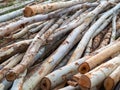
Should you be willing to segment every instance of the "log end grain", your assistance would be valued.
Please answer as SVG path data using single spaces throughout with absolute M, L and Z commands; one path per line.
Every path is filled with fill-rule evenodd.
M 107 77 L 104 82 L 104 84 L 105 90 L 112 90 L 114 86 L 114 81 L 111 77 Z
M 14 81 L 17 77 L 16 73 L 15 73 L 12 71 L 8 71 L 5 76 L 6 80 L 12 82 L 10 81 Z
M 79 79 L 78 84 L 82 87 L 90 89 L 91 87 L 91 82 L 89 78 L 85 75 L 81 75 L 81 77 L 79 77 Z
M 33 9 L 30 7 L 28 6 L 27 5 L 23 11 L 25 17 L 29 17 L 35 15 L 36 14 L 34 10 L 33 12 Z
M 49 79 L 45 77 L 41 80 L 40 85 L 41 89 L 44 90 L 50 90 L 51 88 L 51 83 Z
M 89 71 L 90 71 L 90 68 L 88 63 L 85 62 L 83 63 L 78 67 L 78 71 L 82 74 L 84 74 Z

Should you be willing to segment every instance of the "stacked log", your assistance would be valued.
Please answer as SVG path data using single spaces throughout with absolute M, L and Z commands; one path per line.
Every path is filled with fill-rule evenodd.
M 33 0 L 31 0 L 21 4 L 22 5 L 15 4 L 15 9 L 14 6 L 4 7 L 2 11 L 0 8 L 0 12 L 0 47 L 0 90 L 81 90 L 101 90 L 102 86 L 106 90 L 112 90 L 120 88 L 119 86 L 120 78 L 120 25 L 120 15 L 119 17 L 120 1 L 118 0 L 100 0 L 102 1 L 94 0 L 73 0 L 65 1 L 67 0 L 57 1 L 51 1 L 53 0 L 36 2 Z M 12 11 L 9 13 L 5 12 Z

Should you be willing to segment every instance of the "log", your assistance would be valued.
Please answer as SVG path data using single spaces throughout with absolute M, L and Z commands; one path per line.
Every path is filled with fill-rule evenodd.
M 8 13 L 4 15 L 1 15 L 0 18 L 0 22 L 4 22 L 15 18 L 22 15 L 23 9 L 24 8 L 20 9 L 19 9 L 15 11 Z
M 0 84 L 0 90 L 7 90 L 11 87 L 12 83 L 13 82 L 9 82 L 5 79 L 4 78 Z
M 120 49 L 120 43 L 118 40 L 118 42 L 106 48 L 100 52 L 89 59 L 84 62 L 84 63 L 80 65 L 78 69 L 80 73 L 84 74 L 85 73 L 89 71 L 95 67 L 100 64 L 104 61 L 110 57 L 114 54 L 118 52 Z M 109 52 L 109 53 L 108 54 L 108 52 Z
M 2 63 L 4 61 L 17 53 L 26 51 L 26 50 L 31 42 L 33 40 L 25 40 L 23 41 L 19 41 L 21 42 L 14 43 L 8 46 L 4 47 L 0 49 L 0 63 Z
M 75 11 L 87 5 L 88 4 L 81 4 L 83 5 L 79 4 L 74 6 L 73 6 L 69 8 L 63 10 L 59 10 L 52 12 L 48 14 L 42 15 L 38 15 L 28 18 L 23 18 L 23 19 L 16 22 L 10 24 L 5 27 L 1 28 L 0 29 L 0 38 L 4 38 L 3 37 L 8 35 L 13 31 L 19 29 L 17 28 L 21 28 L 26 27 L 24 26 L 35 22 L 39 22 L 43 20 L 47 20 L 52 18 L 59 17 L 66 13 L 73 11 Z M 95 4 L 97 3 L 93 3 L 92 6 L 97 6 L 98 4 L 99 3 Z M 91 7 L 91 3 L 89 3 L 88 6 L 90 5 Z
M 82 0 L 75 0 L 71 1 L 61 2 L 56 2 L 48 4 L 41 4 L 43 5 L 39 4 L 31 6 L 26 6 L 24 10 L 24 15 L 25 17 L 29 17 L 37 14 L 46 13 L 56 10 L 63 8 L 71 7 L 71 6 L 81 3 L 86 2 Z M 91 0 L 87 0 L 85 1 L 89 1 Z
M 78 86 L 75 87 L 71 86 L 67 86 L 65 87 L 57 90 L 80 90 L 80 87 Z
M 112 26 L 112 33 L 110 42 L 113 42 L 115 40 L 116 34 L 116 24 L 117 16 L 116 12 L 113 13 Z
M 7 72 L 9 72 L 7 71 L 15 66 L 22 60 L 24 53 L 20 54 L 17 54 L 13 56 L 10 58 L 9 57 L 10 62 L 0 70 L 0 80 L 2 80 Z
M 79 85 L 83 87 L 88 88 L 88 89 L 98 85 L 98 84 L 102 83 L 102 81 L 114 71 L 120 64 L 120 55 L 118 55 L 118 56 L 110 60 L 105 63 L 102 64 L 89 72 L 85 74 L 83 74 L 79 77 L 75 77 L 77 78 L 75 79 L 78 83 Z
M 119 66 L 105 79 L 104 84 L 105 90 L 113 90 L 119 81 L 120 79 L 120 66 Z
M 18 9 L 25 6 L 26 5 L 33 2 L 35 0 L 28 0 L 30 1 L 21 2 L 23 3 L 18 3 L 14 5 L 4 8 L 0 9 L 0 15 L 4 14 L 11 11 Z
M 92 26 L 88 29 L 88 32 L 86 32 L 82 39 L 79 43 L 76 49 L 72 55 L 73 56 L 69 59 L 72 60 L 76 60 L 81 57 L 85 49 L 85 48 L 87 45 L 92 36 L 95 31 L 105 20 L 106 19 L 115 11 L 119 9 L 120 8 L 120 4 L 117 4 L 115 7 L 106 12 L 105 11 L 105 15 L 104 13 Z M 100 11 L 96 13 L 95 11 L 94 14 L 97 14 L 101 11 L 106 7 L 108 7 L 106 6 L 110 4 L 109 3 L 105 1 L 101 1 L 103 2 L 98 6 L 99 7 L 94 10 Z M 99 10 L 96 9 L 100 8 L 99 9 Z
M 15 34 L 14 34 L 9 38 L 12 39 L 17 39 L 23 36 L 27 33 L 28 33 L 31 28 L 34 28 L 41 24 L 43 22 L 36 22 L 38 23 L 34 23 L 27 26 L 19 32 Z
M 17 78 L 13 83 L 12 88 L 11 86 L 11 90 L 22 90 L 23 82 L 24 84 L 24 79 L 27 73 L 27 70 L 25 70 L 22 74 L 18 75 L 20 76 L 18 77 Z
M 83 58 L 82 58 L 78 60 L 63 67 L 59 69 L 54 71 L 46 76 L 41 80 L 40 85 L 42 89 L 42 90 L 46 89 L 44 90 L 49 90 L 54 88 L 58 85 L 62 83 L 68 79 L 73 75 L 77 73 L 77 69 L 79 65 L 83 63 L 83 62 L 89 58 L 91 57 L 85 57 Z

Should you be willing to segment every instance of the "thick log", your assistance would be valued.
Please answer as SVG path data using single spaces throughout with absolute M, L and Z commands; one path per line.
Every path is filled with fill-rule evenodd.
M 10 24 L 5 27 L 1 28 L 0 29 L 0 38 L 4 38 L 3 37 L 8 35 L 13 31 L 18 29 L 19 28 L 26 27 L 24 26 L 35 22 L 40 22 L 40 21 L 49 19 L 62 16 L 63 14 L 73 11 L 75 11 L 81 8 L 82 7 L 86 6 L 87 4 L 81 4 L 83 5 L 79 4 L 74 6 L 73 6 L 69 8 L 61 10 L 58 10 L 54 12 L 52 12 L 48 14 L 42 15 L 38 15 L 28 18 L 23 18 L 23 19 L 16 22 Z M 97 6 L 98 4 L 99 3 L 95 4 L 97 3 L 93 3 L 92 6 Z M 88 6 L 92 4 L 90 2 L 89 4 L 88 2 Z
M 82 74 L 87 72 L 94 68 L 95 67 L 100 64 L 104 61 L 110 57 L 114 54 L 118 52 L 119 50 L 120 52 L 120 43 L 118 40 L 118 42 L 112 45 L 107 48 L 106 48 L 100 52 L 89 59 L 84 62 L 84 63 L 80 65 L 78 69 L 81 74 L 82 72 Z M 108 52 L 109 52 L 109 53 L 108 54 Z
M 98 84 L 102 83 L 102 81 L 114 71 L 120 64 L 120 55 L 118 55 L 118 56 L 110 60 L 105 63 L 102 64 L 89 72 L 85 74 L 83 74 L 79 77 L 75 77 L 77 78 L 75 79 L 78 83 L 79 85 L 83 87 L 88 88 L 88 89 L 98 85 Z
M 79 43 L 71 58 L 70 60 L 76 60 L 81 57 L 88 43 L 96 29 L 106 20 L 104 19 L 107 19 L 112 13 L 120 8 L 120 4 L 117 4 L 115 7 L 106 12 L 92 25 L 85 34 L 82 39 Z M 101 1 L 103 2 L 98 6 L 99 10 L 100 11 L 101 11 L 106 7 L 110 4 L 109 3 L 105 1 Z M 100 12 L 97 13 L 95 12 L 92 13 L 97 14 Z M 97 8 L 96 9 L 97 11 Z
M 120 78 L 120 66 L 119 66 L 115 69 L 117 70 L 115 70 L 106 78 L 104 82 L 104 86 L 106 90 L 113 90 L 118 82 L 119 82 Z
M 25 17 L 29 17 L 34 15 L 42 13 L 46 13 L 59 9 L 73 6 L 74 5 L 85 2 L 86 1 L 85 0 L 83 1 L 84 0 L 75 0 L 71 1 L 61 2 L 56 2 L 48 4 L 42 4 L 44 5 L 39 4 L 31 6 L 26 6 L 24 10 L 24 15 Z M 91 1 L 90 0 L 86 0 L 87 1 Z
M 79 65 L 83 63 L 83 62 L 89 58 L 91 57 L 85 57 L 83 58 L 82 58 L 78 60 L 63 67 L 59 69 L 54 71 L 43 78 L 40 84 L 40 85 L 42 89 L 43 90 L 45 89 L 48 90 L 55 88 L 55 87 L 68 79 L 73 75 L 77 73 L 77 69 Z
M 7 59 L 16 54 L 17 53 L 26 51 L 26 50 L 32 41 L 33 40 L 26 40 L 22 41 L 19 42 L 15 43 L 14 43 L 8 46 L 4 47 L 0 49 L 0 62 L 2 62 Z

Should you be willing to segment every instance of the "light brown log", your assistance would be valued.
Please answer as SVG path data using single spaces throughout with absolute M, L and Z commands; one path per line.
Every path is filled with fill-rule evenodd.
M 102 64 L 89 72 L 85 74 L 83 74 L 79 77 L 76 78 L 78 79 L 75 79 L 78 83 L 80 86 L 90 89 L 91 88 L 98 85 L 98 84 L 102 83 L 102 81 L 114 71 L 120 64 L 120 55 L 118 55 L 118 56 L 110 60 L 105 63 Z
M 100 64 L 108 58 L 110 57 L 117 52 L 120 51 L 120 43 L 118 40 L 118 42 L 112 45 L 107 48 L 106 48 L 100 52 L 89 59 L 82 64 L 80 65 L 78 69 L 80 73 L 85 73 L 89 71 L 95 67 Z M 109 53 L 108 54 L 108 52 L 109 52 Z
M 42 4 L 44 5 L 39 4 L 31 6 L 26 6 L 24 10 L 24 16 L 28 17 L 38 14 L 42 13 L 46 13 L 59 9 L 68 7 L 81 3 L 85 2 L 86 1 L 85 0 L 83 1 L 84 0 L 74 0 L 72 1 L 60 2 L 56 2 L 48 4 Z M 86 0 L 87 1 L 91 1 L 90 0 Z
M 115 70 L 105 79 L 104 84 L 105 90 L 113 90 L 118 82 L 120 81 L 120 66 L 119 66 L 115 69 L 117 70 Z

